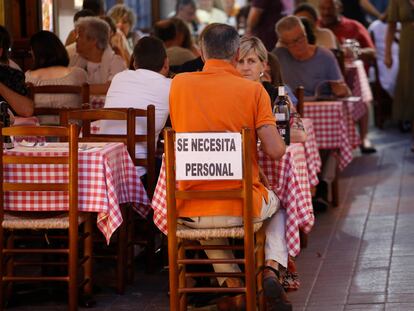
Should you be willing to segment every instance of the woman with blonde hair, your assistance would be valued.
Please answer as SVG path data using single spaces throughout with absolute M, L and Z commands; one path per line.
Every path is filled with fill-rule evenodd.
M 111 17 L 114 21 L 118 29 L 123 32 L 128 41 L 131 52 L 140 38 L 139 34 L 133 30 L 135 26 L 136 22 L 136 16 L 132 9 L 127 6 L 123 4 L 115 4 L 106 14 Z
M 242 76 L 253 81 L 259 82 L 264 86 L 270 97 L 272 106 L 277 97 L 277 86 L 284 84 L 281 75 L 279 63 L 277 57 L 267 51 L 263 43 L 258 37 L 250 36 L 241 37 L 239 57 L 239 61 L 236 67 Z M 289 100 L 296 99 L 288 86 L 286 84 L 285 86 L 288 92 Z M 295 110 L 295 109 L 291 101 L 291 109 Z

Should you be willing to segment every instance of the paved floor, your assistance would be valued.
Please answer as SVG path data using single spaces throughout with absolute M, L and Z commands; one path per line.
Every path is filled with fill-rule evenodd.
M 310 236 L 308 249 L 303 250 L 297 261 L 301 284 L 301 289 L 288 295 L 293 302 L 295 311 L 341 311 L 350 310 L 379 311 L 414 310 L 414 155 L 409 150 L 410 134 L 403 135 L 393 129 L 385 132 L 376 131 L 372 135 L 373 141 L 379 148 L 379 152 L 369 156 L 362 156 L 356 152 L 354 161 L 341 173 L 340 186 L 341 205 L 336 208 L 330 208 L 326 213 L 318 214 L 314 229 Z M 115 294 L 112 288 L 101 282 L 97 289 L 95 297 L 98 303 L 92 310 L 168 310 L 168 278 L 165 271 L 152 275 L 138 274 L 134 285 L 129 287 L 125 295 L 119 296 Z M 65 310 L 64 304 L 59 298 L 47 293 L 46 295 L 22 296 L 19 300 L 19 305 L 11 310 Z M 35 301 L 43 301 L 47 299 L 54 300 L 47 303 Z
M 414 310 L 414 154 L 409 151 L 410 135 L 402 135 L 396 131 L 389 130 L 385 133 L 377 131 L 372 136 L 373 140 L 379 148 L 379 152 L 369 156 L 357 156 L 341 175 L 340 183 L 341 206 L 317 216 L 316 224 L 310 236 L 309 247 L 303 251 L 297 261 L 302 286 L 299 291 L 288 295 L 294 303 L 294 310 L 313 311 L 360 310 L 369 311 Z

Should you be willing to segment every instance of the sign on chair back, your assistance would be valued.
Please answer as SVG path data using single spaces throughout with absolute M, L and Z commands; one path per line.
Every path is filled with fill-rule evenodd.
M 253 223 L 253 196 L 251 154 L 253 141 L 250 129 L 243 129 L 241 133 L 176 133 L 171 129 L 167 129 L 164 134 L 165 140 L 165 151 L 168 221 L 168 241 L 170 288 L 170 310 L 186 310 L 187 303 L 186 298 L 187 293 L 245 293 L 247 310 L 256 310 L 256 287 L 261 293 L 262 285 L 262 274 L 259 272 L 256 280 L 256 269 L 264 265 L 264 232 L 260 228 L 262 223 Z M 180 216 L 176 200 L 230 200 L 238 199 L 242 201 L 242 211 L 243 225 L 239 227 L 204 229 L 194 229 L 177 224 Z M 244 277 L 244 286 L 224 288 L 220 287 L 205 287 L 197 288 L 187 287 L 186 278 L 191 277 Z M 223 190 L 177 190 L 177 184 L 178 180 L 185 181 L 192 180 L 203 181 L 207 183 L 218 180 L 241 180 L 240 188 Z M 207 249 L 245 250 L 243 258 L 233 259 L 188 259 L 185 255 L 185 250 L 205 250 Z M 206 272 L 188 273 L 185 265 L 206 264 L 222 264 L 224 263 L 242 264 L 245 268 L 244 272 L 210 273 Z M 244 238 L 243 247 L 224 245 L 197 245 L 185 243 L 186 240 L 205 240 L 219 238 Z M 264 300 L 261 296 L 259 306 L 260 311 L 264 308 Z

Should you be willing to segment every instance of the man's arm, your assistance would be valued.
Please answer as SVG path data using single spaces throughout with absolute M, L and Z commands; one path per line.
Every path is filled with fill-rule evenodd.
M 255 7 L 251 7 L 247 20 L 246 31 L 246 35 L 252 35 L 252 32 L 259 22 L 261 16 L 263 12 L 263 9 Z
M 330 81 L 330 84 L 333 95 L 334 95 L 337 97 L 347 97 L 351 95 L 351 92 L 349 88 L 344 81 Z
M 381 14 L 373 4 L 368 0 L 360 0 L 359 2 L 361 7 L 369 14 L 374 16 L 378 19 L 382 20 L 383 18 L 383 14 Z
M 12 90 L 6 86 L 2 83 L 0 83 L 0 94 L 8 103 L 17 114 L 18 115 L 24 117 L 28 117 L 33 115 L 34 109 L 34 105 L 33 101 L 29 98 L 18 93 Z
M 265 154 L 273 160 L 278 160 L 284 155 L 286 148 L 285 144 L 283 140 L 276 129 L 276 125 L 265 124 L 257 129 L 257 135 L 261 142 L 261 148 Z

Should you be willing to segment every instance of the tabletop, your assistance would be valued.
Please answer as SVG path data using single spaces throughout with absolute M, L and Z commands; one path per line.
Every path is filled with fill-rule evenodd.
M 355 128 L 355 124 L 342 101 L 321 101 L 319 102 L 305 102 L 304 109 L 304 115 L 308 118 L 312 119 L 316 137 L 317 144 L 319 149 L 327 149 L 340 150 L 337 154 L 339 162 L 339 167 L 341 170 L 347 166 L 352 160 L 352 150 L 356 140 L 359 136 Z
M 123 222 L 121 210 L 119 205 L 123 203 L 136 203 L 136 210 L 141 216 L 146 217 L 150 210 L 150 203 L 133 163 L 130 158 L 125 145 L 121 143 L 80 143 L 78 160 L 79 172 L 79 211 L 98 213 L 97 226 L 104 235 L 108 243 L 112 234 Z M 66 211 L 69 203 L 68 196 L 61 192 L 6 192 L 5 201 L 6 210 L 21 211 Z M 27 180 L 38 182 L 51 182 L 60 183 L 65 182 L 68 176 L 67 165 L 51 165 L 37 164 L 17 165 L 6 165 L 4 175 L 5 181 L 16 182 L 23 182 Z M 4 154 L 28 156 L 64 156 L 68 154 L 68 143 L 46 143 L 33 146 L 23 146 L 17 143 L 13 149 L 6 150 Z
M 308 172 L 308 168 L 306 160 L 305 149 L 302 144 L 291 144 L 280 161 L 274 161 L 266 158 L 262 152 L 259 152 L 259 164 L 268 178 L 271 187 L 280 199 L 282 207 L 286 209 L 287 214 L 286 233 L 288 251 L 291 256 L 296 256 L 300 251 L 299 228 L 308 233 L 311 229 L 314 222 L 314 218 L 312 205 Z M 154 210 L 154 224 L 165 234 L 167 234 L 167 213 L 166 188 L 165 163 L 163 161 L 158 181 L 152 201 L 152 207 Z

